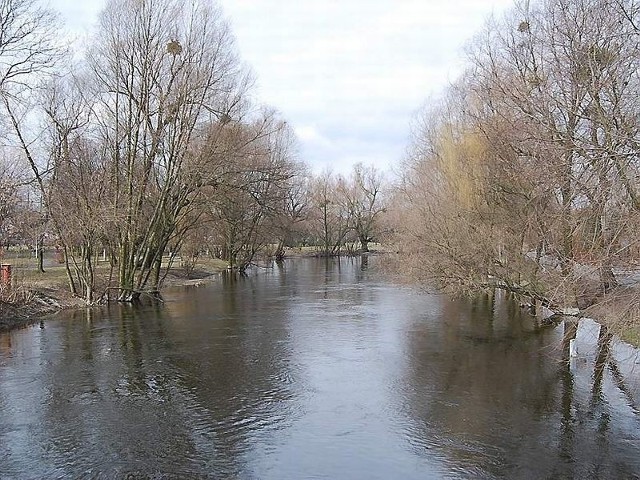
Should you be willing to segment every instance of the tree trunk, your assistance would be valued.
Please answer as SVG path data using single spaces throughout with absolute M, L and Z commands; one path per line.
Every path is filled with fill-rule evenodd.
M 37 261 L 38 265 L 37 266 L 38 272 L 43 273 L 45 273 L 44 266 L 44 262 L 43 241 L 42 236 L 39 236 L 37 240 L 37 247 L 36 245 L 37 253 Z
M 285 256 L 284 245 L 284 241 L 280 239 L 275 253 L 275 258 L 276 262 L 282 262 Z
M 571 272 L 571 261 L 573 257 L 573 235 L 571 221 L 571 201 L 570 186 L 567 182 L 561 189 L 562 199 L 562 225 L 561 229 L 562 241 L 561 263 L 562 273 L 566 278 Z
M 363 235 L 360 235 L 359 239 L 361 244 L 361 252 L 364 253 L 368 253 L 369 251 L 368 244 L 368 240 L 367 236 Z

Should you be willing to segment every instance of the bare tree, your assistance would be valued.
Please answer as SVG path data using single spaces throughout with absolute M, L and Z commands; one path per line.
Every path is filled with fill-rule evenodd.
M 213 236 L 215 244 L 222 246 L 222 255 L 229 263 L 229 268 L 244 271 L 251 263 L 258 252 L 268 244 L 278 243 L 282 234 L 283 219 L 286 215 L 294 186 L 293 180 L 299 175 L 300 168 L 296 159 L 297 152 L 293 133 L 286 123 L 279 120 L 270 112 L 265 113 L 250 124 L 237 124 L 226 130 L 224 141 L 219 137 L 212 138 L 205 153 L 208 160 L 203 204 L 207 213 L 207 217 L 217 234 Z M 293 214 L 297 214 L 299 207 L 295 204 Z
M 348 233 L 352 230 L 351 216 L 345 194 L 346 190 L 346 180 L 341 176 L 335 175 L 328 170 L 313 178 L 311 184 L 309 205 L 308 228 L 313 238 L 314 243 L 319 244 L 322 248 L 321 252 L 323 256 L 339 255 L 347 238 Z
M 160 278 L 157 274 L 165 251 L 182 214 L 198 185 L 184 175 L 193 136 L 200 126 L 217 119 L 226 124 L 240 103 L 245 82 L 235 54 L 232 36 L 219 11 L 208 2 L 191 2 L 187 6 L 176 0 L 112 0 L 107 6 L 101 17 L 99 34 L 93 47 L 91 67 L 95 78 L 96 119 L 101 125 L 101 136 L 111 156 L 111 181 L 115 186 L 111 217 L 116 219 L 119 299 L 125 301 L 136 300 L 152 280 L 153 290 L 157 289 Z
M 382 196 L 383 179 L 381 173 L 373 166 L 367 167 L 361 164 L 356 164 L 345 186 L 345 197 L 352 227 L 361 245 L 361 252 L 369 252 L 368 244 L 379 234 L 379 218 L 385 209 L 385 205 Z
M 100 156 L 89 137 L 89 121 L 91 114 L 91 106 L 85 99 L 82 79 L 72 74 L 52 80 L 41 95 L 41 105 L 44 115 L 44 123 L 48 137 L 46 142 L 49 153 L 43 192 L 47 207 L 47 213 L 62 249 L 70 290 L 75 295 L 81 295 L 89 305 L 93 303 L 95 286 L 94 257 L 100 234 L 100 225 L 104 219 L 95 213 L 104 206 L 104 192 L 108 187 L 105 176 L 96 174 L 104 165 L 104 153 Z
M 33 146 L 33 139 L 38 135 L 31 132 L 28 120 L 28 114 L 32 106 L 33 92 L 45 76 L 51 73 L 64 52 L 61 42 L 57 41 L 58 35 L 58 23 L 56 15 L 52 11 L 40 6 L 35 0 L 0 0 L 0 99 L 5 114 L 3 120 L 7 122 L 14 145 L 21 150 L 31 169 L 37 184 L 43 210 L 47 212 L 43 199 L 46 191 L 42 159 L 38 159 Z M 43 272 L 42 241 L 43 236 L 42 231 L 37 235 L 36 249 L 39 253 L 39 270 Z
M 42 190 L 44 190 L 41 168 L 32 152 L 24 121 L 26 111 L 30 106 L 29 97 L 36 85 L 42 80 L 42 76 L 51 72 L 63 51 L 56 42 L 58 24 L 56 15 L 52 11 L 39 6 L 35 0 L 0 0 L 1 33 L 0 38 L 0 95 L 12 132 L 17 137 L 17 144 L 23 151 Z
M 0 249 L 8 246 L 19 228 L 21 204 L 22 187 L 24 184 L 24 179 L 6 160 L 2 159 L 0 162 Z
M 309 202 L 309 178 L 303 164 L 299 164 L 296 172 L 290 180 L 288 189 L 286 190 L 281 213 L 275 219 L 274 225 L 275 235 L 278 242 L 274 254 L 275 258 L 279 261 L 284 259 L 285 253 L 285 247 L 290 247 L 299 244 L 304 236 L 305 229 L 304 222 L 308 218 Z
M 613 2 L 606 0 L 555 0 L 547 2 L 522 2 L 502 20 L 491 21 L 470 49 L 468 72 L 452 87 L 441 107 L 427 111 L 423 128 L 418 129 L 404 179 L 404 199 L 396 197 L 398 242 L 410 251 L 421 252 L 434 260 L 431 272 L 444 286 L 476 288 L 493 284 L 563 303 L 579 303 L 591 287 L 601 294 L 617 286 L 613 266 L 630 254 L 637 208 L 637 197 L 638 71 L 637 32 L 634 26 L 635 2 Z

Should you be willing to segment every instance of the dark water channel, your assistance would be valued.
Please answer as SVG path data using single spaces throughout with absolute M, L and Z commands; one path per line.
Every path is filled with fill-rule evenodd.
M 0 335 L 0 478 L 175 478 L 272 479 L 595 478 L 640 478 L 640 358 L 636 350 L 610 342 L 594 323 L 584 322 L 576 330 L 571 323 L 543 329 L 502 296 L 471 301 L 453 301 L 384 282 L 374 268 L 365 269 L 357 259 L 339 261 L 299 260 L 237 280 L 224 277 L 213 285 L 175 289 L 167 292 L 165 305 L 135 309 L 120 306 L 65 314 L 43 325 Z M 578 358 L 569 358 L 568 338 L 577 334 Z

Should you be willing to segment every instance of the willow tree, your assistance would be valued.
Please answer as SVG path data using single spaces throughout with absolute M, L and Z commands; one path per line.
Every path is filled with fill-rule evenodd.
M 193 157 L 191 146 L 195 134 L 203 124 L 217 121 L 224 125 L 230 120 L 241 96 L 243 77 L 234 49 L 233 38 L 218 9 L 207 1 L 182 2 L 177 0 L 111 0 L 100 17 L 99 30 L 90 53 L 90 63 L 94 78 L 95 118 L 100 125 L 100 140 L 105 143 L 111 159 L 110 181 L 115 185 L 109 219 L 117 233 L 113 247 L 116 252 L 118 271 L 118 300 L 133 301 L 144 291 L 157 289 L 159 278 L 157 274 L 164 253 L 184 210 L 198 186 L 187 166 Z
M 445 104 L 426 113 L 425 127 L 417 131 L 407 174 L 404 179 L 406 197 L 397 201 L 404 220 L 397 229 L 413 240 L 411 249 L 422 252 L 426 244 L 435 262 L 433 276 L 446 285 L 476 288 L 492 283 L 554 299 L 559 303 L 579 303 L 587 296 L 606 293 L 616 285 L 613 266 L 633 253 L 630 247 L 637 242 L 633 227 L 638 224 L 638 104 L 639 77 L 635 2 L 619 0 L 553 0 L 518 3 L 503 19 L 491 21 L 471 46 L 467 73 L 449 90 Z
M 570 281 L 581 274 L 573 267 L 578 263 L 595 265 L 602 290 L 606 291 L 617 284 L 611 266 L 617 250 L 616 239 L 626 232 L 619 220 L 619 212 L 629 209 L 637 210 L 637 187 L 634 180 L 637 170 L 637 115 L 638 61 L 636 32 L 631 24 L 625 21 L 624 8 L 629 2 L 613 3 L 607 0 L 556 0 L 549 2 L 524 3 L 524 8 L 516 8 L 504 21 L 491 25 L 473 53 L 476 83 L 474 87 L 496 116 L 518 126 L 512 136 L 512 144 L 522 160 L 527 157 L 546 173 L 546 185 L 550 197 L 558 201 L 557 218 L 547 218 L 547 242 L 561 263 L 563 276 Z
M 490 143 L 474 129 L 469 117 L 461 114 L 461 108 L 472 98 L 460 95 L 453 91 L 443 104 L 426 112 L 421 125 L 417 127 L 410 157 L 405 164 L 404 174 L 392 208 L 398 247 L 403 253 L 401 269 L 408 275 L 430 283 L 435 283 L 446 289 L 464 290 L 478 288 L 487 283 L 489 272 L 496 269 L 496 260 L 505 258 L 505 246 L 511 243 L 496 221 L 501 212 L 498 204 L 494 200 L 488 183 L 491 162 L 494 158 Z

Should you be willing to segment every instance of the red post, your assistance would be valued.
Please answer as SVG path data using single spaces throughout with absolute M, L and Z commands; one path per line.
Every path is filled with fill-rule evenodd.
M 0 282 L 3 286 L 10 287 L 11 285 L 12 269 L 12 265 L 8 264 L 3 264 L 1 265 L 0 266 Z

